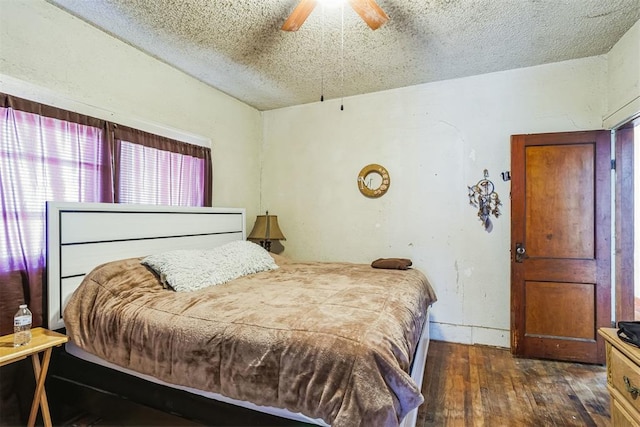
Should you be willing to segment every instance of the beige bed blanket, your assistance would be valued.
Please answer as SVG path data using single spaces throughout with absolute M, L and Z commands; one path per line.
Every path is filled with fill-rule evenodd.
M 179 293 L 163 288 L 154 273 L 134 258 L 101 265 L 89 274 L 73 295 L 64 312 L 64 321 L 71 340 L 83 349 L 117 365 L 150 375 L 167 382 L 222 394 L 228 397 L 286 409 L 324 420 L 334 426 L 395 426 L 410 411 L 422 403 L 423 397 L 408 373 L 428 307 L 436 298 L 423 273 L 416 270 L 377 270 L 368 265 L 337 263 L 281 263 L 280 269 L 251 275 L 195 292 Z

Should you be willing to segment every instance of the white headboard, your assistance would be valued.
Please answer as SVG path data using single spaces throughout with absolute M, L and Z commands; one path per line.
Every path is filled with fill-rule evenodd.
M 142 256 L 173 249 L 191 249 L 216 247 L 234 240 L 245 240 L 245 208 L 202 208 L 144 205 L 89 203 L 67 203 L 47 202 L 47 310 L 48 328 L 54 330 L 64 327 L 62 315 L 66 302 L 88 272 L 100 264 L 120 259 Z

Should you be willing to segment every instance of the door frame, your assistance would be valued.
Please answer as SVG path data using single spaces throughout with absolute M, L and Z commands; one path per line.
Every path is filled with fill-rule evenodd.
M 612 132 L 615 136 L 615 261 L 615 316 L 613 326 L 620 320 L 635 320 L 635 311 L 634 253 L 634 145 L 640 144 L 640 141 L 634 141 L 634 127 L 640 125 L 640 118 L 636 118 Z

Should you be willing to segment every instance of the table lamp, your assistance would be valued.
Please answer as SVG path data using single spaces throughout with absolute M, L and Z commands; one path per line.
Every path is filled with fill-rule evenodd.
M 286 239 L 279 227 L 276 215 L 269 215 L 268 211 L 266 211 L 266 215 L 258 215 L 253 228 L 247 239 L 259 241 L 261 246 L 269 252 L 271 248 L 271 241 L 276 240 L 286 240 Z

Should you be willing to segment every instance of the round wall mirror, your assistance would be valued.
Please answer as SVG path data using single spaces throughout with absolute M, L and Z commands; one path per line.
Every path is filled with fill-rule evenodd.
M 390 185 L 390 177 L 388 171 L 382 166 L 378 164 L 369 164 L 362 169 L 358 175 L 357 181 L 360 192 L 364 195 L 371 198 L 378 198 L 386 193 Z

